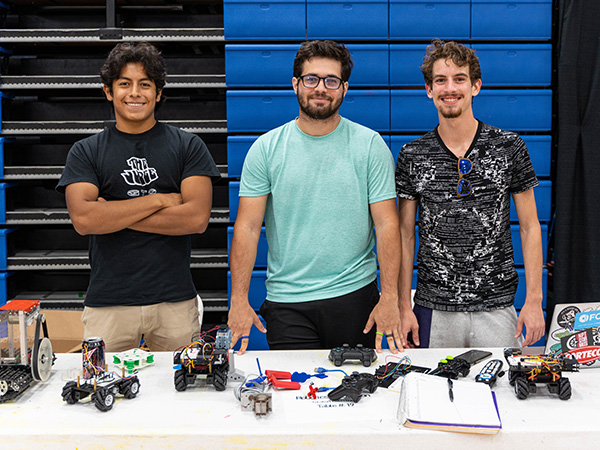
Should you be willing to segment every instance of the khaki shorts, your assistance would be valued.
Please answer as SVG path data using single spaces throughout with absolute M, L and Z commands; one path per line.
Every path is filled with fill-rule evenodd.
M 139 347 L 142 336 L 151 351 L 173 351 L 191 342 L 191 338 L 194 333 L 199 332 L 203 309 L 201 300 L 199 296 L 187 301 L 140 306 L 90 307 L 85 307 L 81 319 L 84 325 L 84 338 L 93 337 L 103 337 L 107 352 L 119 352 Z

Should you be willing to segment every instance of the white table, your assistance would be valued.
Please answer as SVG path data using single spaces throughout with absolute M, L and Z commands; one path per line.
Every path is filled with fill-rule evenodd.
M 87 399 L 71 406 L 62 400 L 61 391 L 70 370 L 81 367 L 80 354 L 59 354 L 49 380 L 32 386 L 14 402 L 0 404 L 0 448 L 70 448 L 87 449 L 110 448 L 162 449 L 166 448 L 257 449 L 325 448 L 329 449 L 456 448 L 471 450 L 489 449 L 568 448 L 594 448 L 600 440 L 600 369 L 588 368 L 568 375 L 572 382 L 573 396 L 569 401 L 561 401 L 543 386 L 526 400 L 518 400 L 505 375 L 495 386 L 503 428 L 497 435 L 485 436 L 403 428 L 396 420 L 399 393 L 380 388 L 357 403 L 331 407 L 324 392 L 315 400 L 306 398 L 309 382 L 304 383 L 300 391 L 273 391 L 273 412 L 262 418 L 243 410 L 233 394 L 234 384 L 230 382 L 224 392 L 216 392 L 212 386 L 190 387 L 184 392 L 174 390 L 171 353 L 158 353 L 155 364 L 142 369 L 138 374 L 141 384 L 139 396 L 131 400 L 119 398 L 111 411 L 101 412 Z M 316 351 L 279 351 L 251 352 L 235 357 L 235 367 L 249 373 L 257 373 L 256 358 L 259 358 L 262 369 L 310 372 L 316 367 L 336 368 L 328 359 L 328 350 Z M 421 349 L 405 351 L 415 365 L 434 367 L 442 356 L 461 354 L 465 349 Z M 358 363 L 345 363 L 341 368 L 347 371 L 374 372 L 390 353 L 385 351 L 369 369 Z M 316 385 L 337 386 L 343 374 L 331 373 L 327 379 L 314 379 Z M 472 378 L 485 363 L 472 367 L 468 380 Z M 491 349 L 496 357 L 503 360 L 502 349 Z

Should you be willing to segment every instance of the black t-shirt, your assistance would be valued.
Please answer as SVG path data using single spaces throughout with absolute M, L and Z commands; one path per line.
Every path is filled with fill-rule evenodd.
M 218 180 L 220 174 L 204 142 L 198 137 L 172 126 L 158 122 L 152 129 L 140 134 L 129 134 L 121 132 L 114 127 L 75 143 L 68 155 L 65 167 L 56 190 L 64 192 L 67 185 L 79 182 L 87 182 L 99 187 L 99 196 L 107 200 L 123 200 L 156 193 L 168 193 L 179 192 L 182 180 L 191 176 L 207 176 Z M 115 233 L 90 236 L 89 255 L 91 267 L 90 283 L 84 305 L 93 307 L 110 306 L 145 305 L 166 302 L 177 302 L 194 298 L 196 293 L 190 270 L 191 236 L 168 236 L 125 229 Z
M 510 228 L 510 194 L 523 192 L 538 185 L 525 143 L 516 133 L 502 130 L 480 122 L 477 133 L 465 156 L 472 161 L 472 171 L 465 176 L 472 186 L 472 193 L 465 197 L 457 198 L 458 159 L 443 143 L 436 128 L 418 139 L 405 145 L 399 155 L 396 171 L 396 186 L 398 197 L 419 201 L 419 248 L 417 256 L 418 276 L 415 303 L 428 308 L 449 311 L 485 311 L 513 305 L 518 279 L 514 266 L 513 249 Z

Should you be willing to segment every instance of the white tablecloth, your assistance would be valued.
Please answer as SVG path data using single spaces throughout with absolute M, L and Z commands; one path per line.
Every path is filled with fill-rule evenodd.
M 313 378 L 303 384 L 299 391 L 285 390 L 273 391 L 273 411 L 265 417 L 257 417 L 252 412 L 243 410 L 233 394 L 236 383 L 229 383 L 225 391 L 217 392 L 212 386 L 190 387 L 184 392 L 174 390 L 172 353 L 157 353 L 155 364 L 142 369 L 138 374 L 141 384 L 139 396 L 130 400 L 119 397 L 111 411 L 101 412 L 87 399 L 71 406 L 62 400 L 61 392 L 70 371 L 81 367 L 81 354 L 59 354 L 49 380 L 44 383 L 36 383 L 15 401 L 0 404 L 0 448 L 66 448 L 89 449 L 111 448 L 162 449 L 166 448 L 259 449 L 325 448 L 329 449 L 450 448 L 470 449 L 595 448 L 600 439 L 600 369 L 583 367 L 580 373 L 567 374 L 572 383 L 573 397 L 563 402 L 541 385 L 538 392 L 525 400 L 518 400 L 505 375 L 495 386 L 503 428 L 497 435 L 485 436 L 403 428 L 397 421 L 398 392 L 380 388 L 355 404 L 329 402 L 325 393 L 319 393 L 316 400 L 306 398 L 311 380 L 318 386 L 338 386 L 343 374 L 334 372 L 324 379 Z M 256 357 L 263 369 L 312 373 L 315 367 L 336 368 L 328 359 L 328 350 L 316 351 L 281 351 L 251 352 L 235 357 L 235 367 L 247 373 L 257 373 Z M 435 367 L 441 357 L 462 353 L 464 349 L 417 349 L 405 351 L 415 365 Z M 383 363 L 397 360 L 386 350 L 369 369 L 359 363 L 347 362 L 341 368 L 347 371 L 372 372 Z M 485 362 L 472 367 L 468 379 L 472 379 Z M 496 358 L 502 359 L 502 349 L 490 349 Z

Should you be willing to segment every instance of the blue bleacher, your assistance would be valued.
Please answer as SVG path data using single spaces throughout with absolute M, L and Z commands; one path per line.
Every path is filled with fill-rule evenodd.
M 0 225 L 6 224 L 6 213 L 7 207 L 6 194 L 6 190 L 16 185 L 14 183 L 10 183 L 0 182 Z
M 483 0 L 471 0 L 471 30 L 470 35 L 471 39 L 550 39 L 552 28 L 552 0 L 519 0 L 515 1 Z
M 4 179 L 4 146 L 5 142 L 7 142 L 5 138 L 1 137 L 0 138 L 0 179 Z M 1 124 L 1 115 L 0 117 L 0 126 Z
M 388 39 L 388 0 L 359 0 L 350 2 L 346 1 L 326 0 L 307 0 L 307 39 Z
M 16 228 L 1 228 L 0 231 L 0 271 L 7 271 L 8 262 L 7 259 L 9 253 L 8 251 L 10 247 L 8 241 L 10 233 L 16 231 Z
M 350 89 L 340 110 L 343 116 L 379 131 L 396 159 L 401 147 L 437 125 L 438 117 L 432 100 L 425 95 L 423 76 L 419 69 L 428 42 L 433 38 L 457 40 L 476 49 L 482 68 L 482 89 L 474 101 L 475 117 L 494 126 L 518 132 L 526 143 L 540 185 L 534 189 L 541 227 L 545 262 L 552 207 L 551 157 L 552 149 L 552 46 L 550 42 L 552 25 L 552 0 L 365 0 L 350 2 L 330 0 L 280 1 L 272 3 L 238 0 L 224 1 L 226 49 L 226 82 L 228 87 L 227 102 L 228 131 L 235 134 L 227 139 L 229 178 L 240 178 L 246 152 L 259 135 L 296 117 L 298 113 L 297 99 L 291 88 L 292 64 L 301 40 L 317 38 L 335 39 L 346 43 L 356 64 L 349 82 Z M 266 266 L 267 246 L 263 228 L 250 294 L 253 308 L 258 309 L 265 296 Z M 520 281 L 515 301 L 516 310 L 521 308 L 525 298 L 524 271 L 518 220 L 511 200 L 511 231 L 516 266 Z M 235 222 L 240 182 L 232 181 L 229 186 L 230 202 L 230 220 Z M 547 272 L 544 268 L 543 280 L 545 308 Z M 251 40 L 246 45 L 234 40 Z
M 293 90 L 284 91 L 276 90 L 255 91 L 247 90 L 227 91 L 227 124 L 229 132 L 264 132 L 277 127 L 297 117 L 299 109 L 297 99 Z M 390 127 L 389 102 L 389 92 L 385 90 L 349 90 L 340 109 L 340 114 L 356 122 L 378 131 L 388 131 Z M 249 121 L 248 111 L 252 111 L 252 117 Z
M 470 0 L 389 0 L 390 39 L 423 39 L 430 40 L 434 38 L 462 40 L 470 38 Z
M 340 109 L 340 115 L 380 132 L 398 131 L 425 132 L 435 127 L 438 122 L 438 116 L 432 100 L 427 97 L 424 89 L 416 90 L 349 90 Z M 547 89 L 531 90 L 490 90 L 482 89 L 474 100 L 474 108 L 475 116 L 485 122 L 507 130 L 518 131 L 550 131 L 552 112 L 552 91 Z M 229 132 L 264 132 L 277 127 L 296 117 L 298 113 L 297 100 L 294 91 L 267 90 L 261 91 L 239 90 L 227 92 L 227 122 Z M 252 120 L 248 120 L 247 111 L 253 111 Z
M 285 87 L 292 89 L 293 63 L 299 44 L 227 44 L 225 47 L 226 83 L 228 87 Z M 348 83 L 353 87 L 365 86 L 374 87 L 378 86 L 385 87 L 389 86 L 389 44 L 349 44 L 347 46 L 355 63 Z M 247 69 L 252 66 L 252 70 Z M 374 66 L 377 70 L 373 71 Z
M 364 86 L 374 87 L 401 86 L 423 86 L 424 80 L 419 67 L 423 59 L 425 44 L 358 44 L 348 43 L 347 46 L 351 53 L 355 64 L 349 81 L 351 87 Z M 549 86 L 551 81 L 551 68 L 552 48 L 550 44 L 476 44 L 472 45 L 479 57 L 483 75 L 483 86 Z M 225 48 L 226 74 L 227 87 L 291 87 L 293 61 L 300 44 L 227 44 Z
M 545 86 L 550 86 L 552 71 L 552 44 L 524 44 L 515 43 L 511 44 L 475 44 L 471 45 L 479 59 L 482 71 L 482 81 L 484 86 L 528 86 L 532 87 Z
M 389 39 L 416 40 L 430 40 L 434 38 L 461 40 L 475 39 L 508 40 L 524 39 L 535 40 L 551 39 L 552 25 L 552 0 L 513 0 L 509 1 L 493 0 L 362 0 L 355 2 L 346 2 L 331 0 L 281 0 L 266 2 L 251 0 L 224 0 L 224 18 L 225 38 L 231 40 L 297 40 L 323 38 L 346 40 L 378 40 Z
M 223 0 L 224 13 L 224 33 L 226 39 L 288 39 L 301 40 L 306 37 L 306 5 L 305 0 L 280 0 L 265 2 L 261 2 L 253 0 Z

